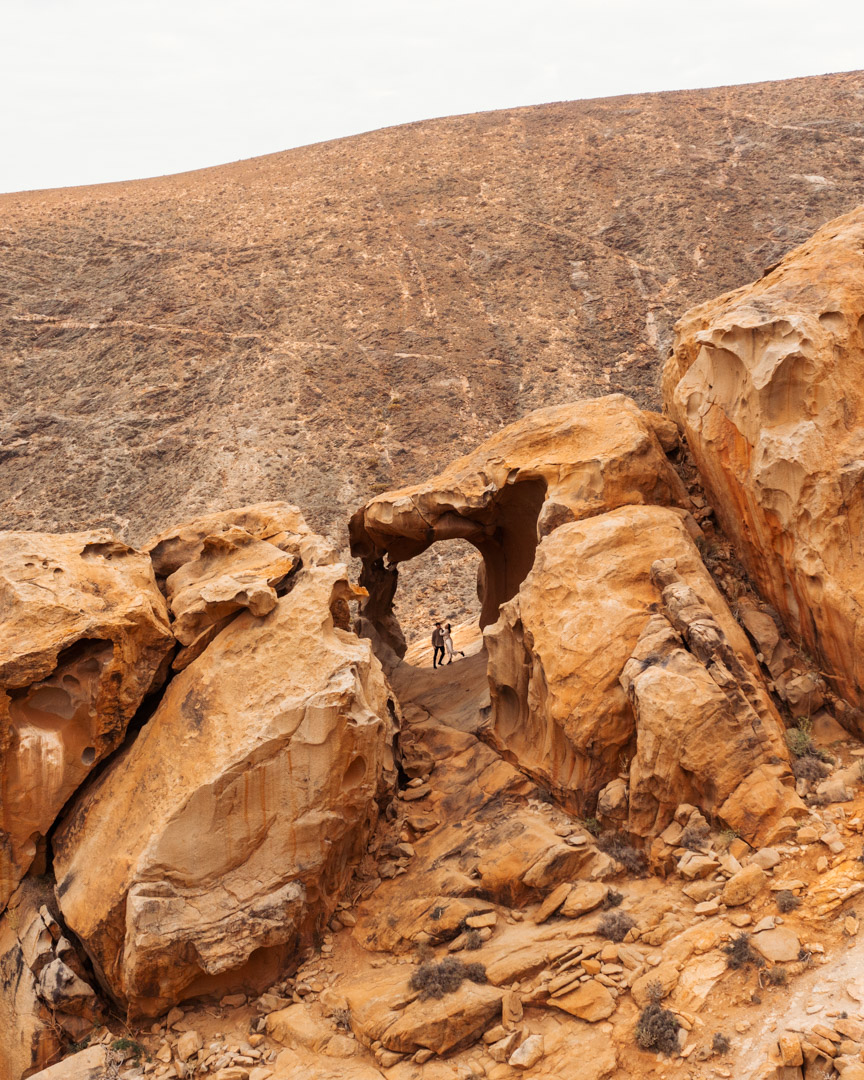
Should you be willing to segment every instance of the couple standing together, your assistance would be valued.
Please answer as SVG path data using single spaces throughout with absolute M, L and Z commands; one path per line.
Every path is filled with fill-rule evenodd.
M 436 622 L 432 635 L 433 655 L 433 669 L 444 664 L 445 649 L 448 657 L 447 664 L 452 663 L 455 651 L 453 645 L 451 634 L 451 623 L 442 628 L 442 622 Z M 458 655 L 464 657 L 464 651 L 459 651 Z

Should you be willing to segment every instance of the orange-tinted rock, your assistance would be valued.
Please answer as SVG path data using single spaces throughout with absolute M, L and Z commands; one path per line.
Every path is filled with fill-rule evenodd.
M 95 765 L 121 743 L 129 722 L 145 695 L 162 676 L 161 668 L 173 646 L 164 599 L 158 590 L 149 558 L 119 542 L 107 530 L 65 535 L 0 533 L 0 779 L 0 911 L 34 859 L 39 841 L 46 835 L 63 806 Z
M 297 564 L 298 558 L 265 541 L 257 540 L 244 530 L 236 527 L 205 538 L 200 555 L 184 564 L 166 579 L 165 586 L 171 612 L 174 617 L 173 632 L 181 644 L 188 646 L 204 631 L 244 608 L 259 616 L 269 613 L 276 605 L 278 588 Z
M 267 984 L 332 911 L 377 818 L 376 800 L 386 792 L 392 764 L 388 689 L 367 642 L 334 627 L 330 608 L 351 594 L 342 564 L 303 567 L 290 590 L 265 617 L 240 613 L 170 685 L 139 739 L 81 795 L 54 835 L 57 892 L 66 921 L 85 944 L 103 981 L 131 1015 L 155 1015 L 182 998 L 211 990 L 253 988 Z
M 695 590 L 682 580 L 672 559 L 660 559 L 651 566 L 651 578 L 661 595 L 662 611 L 649 619 L 620 678 L 630 697 L 636 717 L 638 746 L 630 770 L 629 831 L 645 836 L 654 835 L 670 822 L 678 802 L 690 803 L 721 819 L 752 844 L 772 838 L 782 819 L 807 812 L 794 789 L 782 724 L 759 677 L 746 667 L 730 645 L 717 619 Z M 758 781 L 760 800 L 753 807 L 753 785 Z
M 335 553 L 327 540 L 311 530 L 298 507 L 282 502 L 277 501 L 250 505 L 202 516 L 184 524 L 167 529 L 148 541 L 144 549 L 150 554 L 157 577 L 168 578 L 184 565 L 200 558 L 208 541 L 241 530 L 254 539 L 266 542 L 281 550 L 295 554 L 307 564 L 335 561 Z
M 56 911 L 56 904 L 49 881 L 44 878 L 27 877 L 9 900 L 8 908 L 0 920 L 0 1077 L 16 1080 L 55 1061 L 61 1052 L 64 1041 L 77 1041 L 93 1027 L 101 1012 L 95 993 L 87 981 L 84 967 L 48 905 Z
M 366 1046 L 378 1041 L 387 1049 L 401 1053 L 412 1053 L 421 1048 L 428 1048 L 441 1055 L 471 1043 L 501 1015 L 502 991 L 495 987 L 466 980 L 454 991 L 437 998 L 421 999 L 409 985 L 410 969 L 403 968 L 401 972 L 388 972 L 346 987 L 345 994 L 351 1014 L 351 1027 Z
M 633 402 L 619 394 L 536 411 L 508 427 L 425 483 L 376 496 L 351 518 L 352 553 L 364 558 L 362 582 L 371 594 L 362 611 L 387 644 L 401 655 L 405 645 L 389 606 L 396 586 L 395 564 L 419 555 L 436 541 L 463 538 L 475 545 L 484 559 L 478 587 L 482 603 L 481 626 L 495 622 L 500 604 L 512 598 L 533 564 L 537 541 L 563 524 L 598 515 L 618 506 L 651 503 L 685 506 L 689 503 L 683 485 L 666 458 L 652 424 Z
M 675 345 L 663 375 L 666 407 L 684 433 L 719 519 L 763 595 L 780 614 L 793 639 L 803 641 L 830 674 L 833 689 L 859 705 L 864 704 L 864 531 L 864 377 L 864 266 L 860 257 L 864 236 L 864 210 L 859 209 L 826 225 L 762 280 L 693 309 L 678 324 Z
M 592 798 L 619 773 L 622 757 L 631 759 L 629 829 L 646 836 L 663 830 L 681 801 L 693 801 L 722 816 L 738 804 L 732 797 L 755 769 L 774 770 L 780 791 L 774 803 L 800 805 L 794 793 L 781 723 L 763 688 L 753 652 L 704 566 L 680 516 L 668 508 L 633 505 L 559 528 L 538 545 L 534 567 L 515 598 L 502 607 L 499 621 L 486 629 L 492 709 L 483 738 L 549 788 L 563 803 L 578 813 L 592 812 Z M 650 579 L 652 567 L 658 559 L 674 560 L 676 583 Z M 764 822 L 741 814 L 745 832 L 758 831 Z M 779 817 L 775 804 L 765 803 L 766 821 Z M 651 662 L 668 653 L 674 664 Z M 629 702 L 625 686 L 629 686 L 636 708 Z M 698 706 L 709 708 L 701 720 Z M 667 615 L 657 613 L 663 600 Z

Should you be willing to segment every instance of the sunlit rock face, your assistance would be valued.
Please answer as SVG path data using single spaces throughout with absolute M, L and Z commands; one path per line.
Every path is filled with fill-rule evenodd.
M 65 920 L 86 946 L 102 983 L 130 1016 L 155 1016 L 185 997 L 232 988 L 259 989 L 269 984 L 330 917 L 377 820 L 378 807 L 393 783 L 392 747 L 394 708 L 379 664 L 367 643 L 343 628 L 345 601 L 353 596 L 342 564 L 303 566 L 266 616 L 243 610 L 174 678 L 141 735 L 75 802 L 54 835 L 57 894 Z
M 128 724 L 145 695 L 161 682 L 174 640 L 169 628 L 165 600 L 158 589 L 149 558 L 121 543 L 105 530 L 67 535 L 0 532 L 0 784 L 0 909 L 35 858 L 41 843 L 60 810 L 97 763 L 120 744 Z
M 532 566 L 538 540 L 561 525 L 599 514 L 621 505 L 653 503 L 683 507 L 689 503 L 683 485 L 664 454 L 677 442 L 673 426 L 656 414 L 644 412 L 622 394 L 539 410 L 508 426 L 427 482 L 377 496 L 354 514 L 350 524 L 352 553 L 364 560 L 361 582 L 371 594 L 363 606 L 363 616 L 384 644 L 403 656 L 406 644 L 391 610 L 399 563 L 419 555 L 435 542 L 465 538 L 477 548 L 483 559 L 478 585 L 481 605 L 480 625 L 485 626 L 497 620 L 499 607 L 514 595 Z
M 780 614 L 790 634 L 820 658 L 836 691 L 858 705 L 864 704 L 864 427 L 864 208 L 827 224 L 762 280 L 693 309 L 678 324 L 674 351 L 666 365 L 663 385 L 666 408 L 685 434 L 719 518 L 763 595 Z
M 633 505 L 559 528 L 539 544 L 533 569 L 515 597 L 503 606 L 498 621 L 485 630 L 492 709 L 483 735 L 499 752 L 528 772 L 577 814 L 593 813 L 601 789 L 621 775 L 629 792 L 620 821 L 633 834 L 650 837 L 665 829 L 679 803 L 691 802 L 727 822 L 752 841 L 765 838 L 784 816 L 804 812 L 795 792 L 781 722 L 764 687 L 752 649 L 714 583 L 680 517 L 667 508 Z

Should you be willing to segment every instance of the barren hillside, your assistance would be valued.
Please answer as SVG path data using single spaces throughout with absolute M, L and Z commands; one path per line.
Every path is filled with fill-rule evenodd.
M 0 307 L 3 377 L 0 383 L 0 502 L 4 527 L 59 530 L 105 524 L 137 543 L 172 520 L 251 501 L 283 497 L 302 506 L 315 526 L 343 537 L 348 513 L 373 493 L 427 475 L 501 425 L 537 407 L 621 389 L 644 405 L 658 405 L 658 373 L 674 321 L 692 304 L 750 280 L 821 224 L 864 200 L 860 153 L 864 140 L 864 73 L 853 73 L 738 87 L 564 103 L 424 122 L 182 175 L 146 181 L 0 196 Z

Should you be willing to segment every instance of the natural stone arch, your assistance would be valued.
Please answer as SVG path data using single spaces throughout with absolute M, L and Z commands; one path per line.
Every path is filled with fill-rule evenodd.
M 673 426 L 655 414 L 645 413 L 621 394 L 542 410 L 503 429 L 469 455 L 451 464 L 444 472 L 424 484 L 380 495 L 353 514 L 349 528 L 352 554 L 363 561 L 360 583 L 370 594 L 361 604 L 362 629 L 396 660 L 405 654 L 406 642 L 393 611 L 399 564 L 415 557 L 437 542 L 461 537 L 475 546 L 483 559 L 477 587 L 481 602 L 480 626 L 496 622 L 500 606 L 515 595 L 533 565 L 538 541 L 562 524 L 602 513 L 615 506 L 648 503 L 687 506 L 687 494 L 664 452 L 678 443 Z

